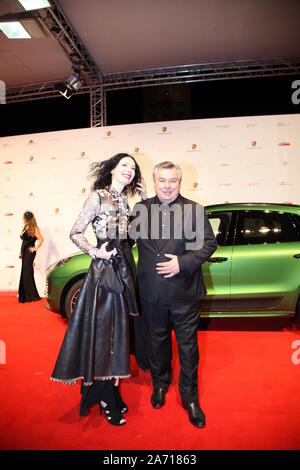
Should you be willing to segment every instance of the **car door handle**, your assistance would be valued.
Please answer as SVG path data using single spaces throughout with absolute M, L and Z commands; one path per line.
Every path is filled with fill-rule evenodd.
M 299 259 L 300 259 L 300 253 L 293 255 L 294 258 Z
M 224 262 L 228 260 L 228 258 L 224 257 L 215 257 L 213 258 L 209 258 L 208 261 L 214 263 L 219 263 Z

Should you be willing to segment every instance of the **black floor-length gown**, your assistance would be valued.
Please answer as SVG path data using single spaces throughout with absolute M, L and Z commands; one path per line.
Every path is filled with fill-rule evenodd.
M 34 274 L 33 263 L 36 255 L 36 251 L 30 253 L 29 248 L 34 246 L 37 239 L 35 236 L 30 236 L 26 231 L 21 233 L 22 244 L 21 248 L 22 264 L 20 280 L 19 282 L 18 297 L 19 302 L 23 303 L 26 302 L 37 301 L 41 299 L 38 293 L 35 282 L 34 278 Z
M 85 385 L 91 385 L 96 381 L 130 377 L 129 315 L 138 315 L 138 310 L 136 302 L 135 269 L 133 258 L 127 238 L 128 219 L 127 221 L 128 210 L 126 198 L 113 189 L 96 191 L 91 193 L 72 229 L 70 236 L 73 242 L 83 251 L 91 255 L 93 259 L 85 279 L 68 325 L 67 330 L 50 380 L 71 384 L 75 384 L 77 380 L 82 379 Z M 103 278 L 97 274 L 108 261 L 97 257 L 97 249 L 85 238 L 84 233 L 91 222 L 97 241 L 97 247 L 109 240 L 111 248 L 117 248 L 117 254 L 114 258 L 114 267 L 123 285 L 122 292 L 109 292 L 103 284 Z M 117 226 L 117 238 L 110 237 L 110 230 L 114 231 Z M 124 216 L 120 218 L 120 209 Z

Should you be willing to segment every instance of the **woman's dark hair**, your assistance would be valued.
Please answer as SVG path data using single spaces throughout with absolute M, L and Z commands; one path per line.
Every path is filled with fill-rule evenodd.
M 117 166 L 121 159 L 128 157 L 132 159 L 135 163 L 135 175 L 132 181 L 129 185 L 125 186 L 123 192 L 125 195 L 129 195 L 133 196 L 137 191 L 137 184 L 141 178 L 141 172 L 139 166 L 134 158 L 130 155 L 126 153 L 119 153 L 106 160 L 99 162 L 93 163 L 90 167 L 90 178 L 94 179 L 94 182 L 92 186 L 93 191 L 97 189 L 102 189 L 106 188 L 110 186 L 112 181 L 112 176 L 111 171 Z
M 23 216 L 26 222 L 29 222 L 34 216 L 32 212 L 31 211 L 28 211 L 24 212 Z
M 28 232 L 29 235 L 33 236 L 37 227 L 37 223 L 34 214 L 30 211 L 26 211 L 23 215 L 25 223 L 24 225 L 24 229 L 23 230 Z

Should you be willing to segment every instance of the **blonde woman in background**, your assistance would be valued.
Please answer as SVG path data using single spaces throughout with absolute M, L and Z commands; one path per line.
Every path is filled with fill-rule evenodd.
M 18 300 L 22 303 L 26 302 L 37 301 L 41 299 L 37 290 L 34 278 L 34 261 L 37 251 L 43 242 L 43 238 L 39 229 L 33 213 L 27 210 L 23 215 L 24 226 L 20 236 L 22 240 L 21 250 L 19 256 L 22 260 L 22 266 L 18 294 Z

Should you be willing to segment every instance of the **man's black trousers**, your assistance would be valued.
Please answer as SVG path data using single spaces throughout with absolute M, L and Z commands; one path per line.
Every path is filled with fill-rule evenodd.
M 146 332 L 147 350 L 153 386 L 169 387 L 172 375 L 171 361 L 172 363 L 172 325 L 173 327 L 178 347 L 180 365 L 179 390 L 183 401 L 191 401 L 198 400 L 198 372 L 199 356 L 197 334 L 200 319 L 201 301 L 191 304 L 185 304 L 167 305 L 159 303 L 151 303 L 142 299 L 141 303 L 144 319 Z

